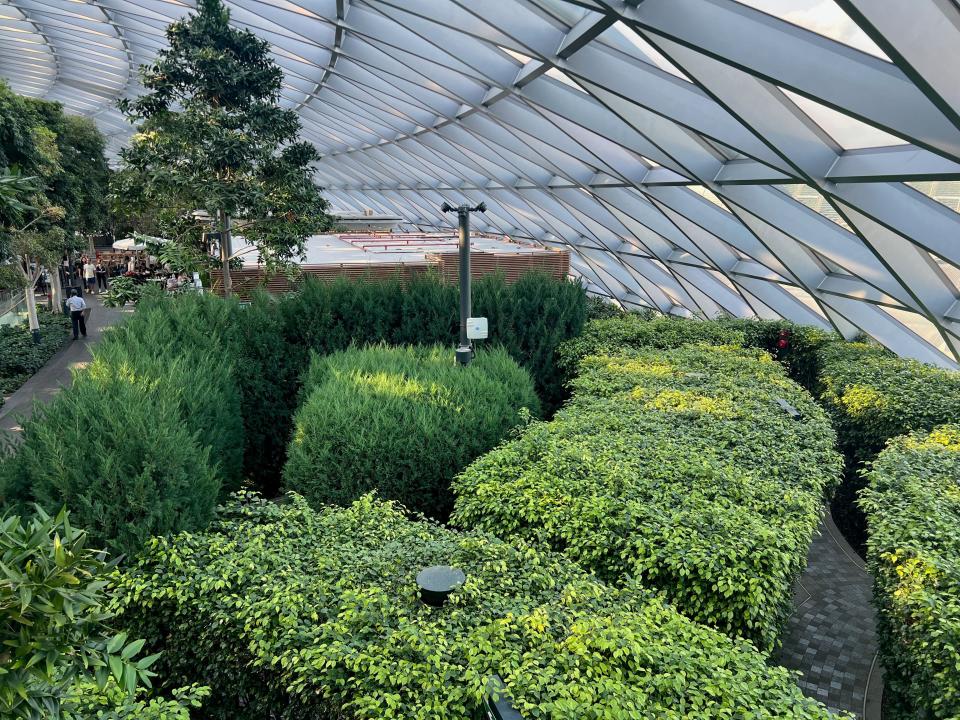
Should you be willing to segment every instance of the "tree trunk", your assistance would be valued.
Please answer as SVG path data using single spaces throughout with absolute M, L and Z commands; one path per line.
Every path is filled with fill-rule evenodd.
M 25 296 L 28 314 L 29 327 L 33 335 L 34 341 L 39 344 L 40 340 L 39 323 L 37 312 L 35 293 L 35 281 L 25 286 Z
M 59 265 L 50 270 L 52 308 L 53 312 L 58 313 L 62 313 L 62 301 L 64 300 Z
M 221 230 L 220 248 L 222 267 L 224 297 L 229 298 L 232 294 L 232 280 L 230 272 L 230 257 L 232 253 L 231 244 L 230 217 L 226 212 L 220 210 Z

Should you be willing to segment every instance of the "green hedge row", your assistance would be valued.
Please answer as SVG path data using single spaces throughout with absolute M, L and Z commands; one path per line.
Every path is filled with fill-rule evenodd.
M 62 314 L 38 311 L 41 339 L 40 343 L 35 343 L 32 334 L 26 325 L 8 326 L 0 326 L 0 406 L 3 405 L 5 395 L 12 394 L 32 375 L 45 365 L 68 341 L 70 336 L 70 320 Z
M 899 357 L 879 346 L 862 343 L 829 343 L 818 351 L 819 374 L 817 396 L 830 415 L 838 436 L 839 446 L 847 459 L 846 477 L 834 500 L 834 518 L 846 537 L 862 552 L 866 542 L 867 530 L 865 517 L 857 506 L 857 499 L 865 484 L 861 471 L 864 463 L 874 458 L 891 438 L 913 431 L 929 430 L 941 424 L 955 421 L 960 415 L 960 373 L 935 367 L 913 360 Z
M 234 362 L 236 350 L 223 329 L 231 326 L 237 306 L 206 295 L 143 304 L 127 322 L 109 332 L 94 349 L 92 362 L 47 406 L 37 406 L 31 419 L 25 421 L 19 451 L 0 465 L 0 495 L 6 504 L 37 503 L 52 512 L 67 504 L 77 525 L 87 528 L 94 543 L 121 552 L 135 551 L 151 536 L 204 527 L 211 517 L 220 492 L 239 487 L 242 471 L 243 432 Z
M 960 425 L 946 425 L 928 434 L 918 433 L 894 439 L 869 467 L 867 487 L 859 500 L 866 513 L 869 527 L 868 554 L 869 568 L 874 577 L 874 593 L 878 616 L 879 639 L 886 681 L 885 710 L 893 720 L 920 718 L 960 718 L 960 482 Z
M 535 423 L 525 434 L 477 460 L 455 482 L 454 524 L 545 545 L 563 552 L 606 581 L 622 585 L 633 578 L 659 590 L 687 616 L 770 649 L 791 607 L 791 585 L 804 567 L 808 546 L 819 521 L 821 503 L 838 479 L 842 461 L 833 449 L 834 435 L 826 415 L 767 353 L 726 347 L 690 346 L 673 350 L 589 357 L 581 362 L 572 400 L 548 423 Z M 802 420 L 793 420 L 776 403 L 781 397 L 801 411 Z
M 121 620 L 137 634 L 161 639 L 156 669 L 171 687 L 199 678 L 213 690 L 203 717 L 237 720 L 285 719 L 486 719 L 482 704 L 488 678 L 498 673 L 522 717 L 558 720 L 794 718 L 827 720 L 826 709 L 801 695 L 788 671 L 766 665 L 766 657 L 748 645 L 692 622 L 652 597 L 605 587 L 562 558 L 520 543 L 511 545 L 482 534 L 453 532 L 431 523 L 409 521 L 388 504 L 365 497 L 347 509 L 312 510 L 295 495 L 285 505 L 248 500 L 228 505 L 208 532 L 152 541 L 137 564 L 116 577 L 114 593 Z M 414 579 L 419 570 L 434 563 L 461 567 L 468 580 L 441 609 L 421 604 Z
M 459 335 L 459 306 L 457 286 L 443 282 L 436 273 L 428 273 L 403 283 L 399 279 L 370 281 L 339 280 L 329 283 L 307 280 L 300 291 L 282 299 L 263 295 L 254 300 L 241 329 L 242 365 L 250 370 L 242 376 L 246 430 L 245 466 L 248 474 L 258 479 L 267 494 L 277 491 L 298 398 L 299 379 L 309 365 L 311 353 L 323 355 L 366 344 L 413 345 L 454 345 Z M 556 365 L 556 346 L 580 332 L 586 319 L 586 295 L 580 285 L 538 273 L 528 273 L 510 285 L 500 276 L 488 276 L 473 285 L 473 314 L 488 317 L 491 337 L 478 347 L 502 346 L 523 367 L 531 372 L 546 411 L 551 411 L 564 400 L 563 375 Z
M 536 414 L 540 407 L 529 373 L 519 367 L 504 349 L 480 350 L 469 367 L 457 366 L 448 346 L 371 346 L 314 358 L 302 389 L 304 401 L 297 414 L 284 474 L 284 486 L 303 495 L 314 507 L 327 503 L 347 505 L 371 490 L 377 490 L 380 496 L 437 519 L 446 520 L 452 507 L 450 481 L 477 456 L 493 448 L 521 419 L 521 407 Z

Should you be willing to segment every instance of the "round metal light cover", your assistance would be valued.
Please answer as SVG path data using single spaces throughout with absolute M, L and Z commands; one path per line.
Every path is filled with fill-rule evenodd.
M 452 592 L 466 581 L 465 574 L 460 569 L 443 565 L 426 567 L 417 574 L 416 581 L 420 589 L 421 599 L 425 604 L 434 607 L 441 607 Z

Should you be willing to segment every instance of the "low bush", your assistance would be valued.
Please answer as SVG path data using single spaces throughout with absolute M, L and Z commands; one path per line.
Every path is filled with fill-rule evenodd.
M 681 349 L 591 357 L 582 360 L 572 399 L 549 423 L 536 423 L 521 436 L 477 460 L 455 480 L 454 524 L 541 544 L 563 552 L 610 583 L 625 584 L 638 580 L 661 591 L 682 613 L 731 634 L 748 638 L 764 649 L 772 648 L 792 604 L 792 584 L 804 567 L 808 546 L 819 521 L 822 502 L 837 480 L 842 461 L 833 449 L 834 434 L 824 413 L 769 355 L 756 350 L 692 346 Z M 801 411 L 801 420 L 792 419 L 776 403 L 781 398 Z
M 839 446 L 847 459 L 847 472 L 833 504 L 835 521 L 853 546 L 862 552 L 866 542 L 866 520 L 856 504 L 865 483 L 860 471 L 864 463 L 874 458 L 891 438 L 913 431 L 930 430 L 939 425 L 955 421 L 960 415 L 960 373 L 935 367 L 910 359 L 899 357 L 876 345 L 861 343 L 830 343 L 817 352 L 820 372 L 817 396 L 830 415 L 837 433 Z
M 945 425 L 928 434 L 917 433 L 894 439 L 869 467 L 866 477 L 869 482 L 859 501 L 866 513 L 869 531 L 868 564 L 874 579 L 874 594 L 878 615 L 878 631 L 886 685 L 885 710 L 893 720 L 960 717 L 960 484 L 960 425 Z
M 94 359 L 49 405 L 37 407 L 32 417 L 24 423 L 19 451 L 0 465 L 0 496 L 9 504 L 37 503 L 51 511 L 66 504 L 96 542 L 118 552 L 135 552 L 150 535 L 201 529 L 211 518 L 221 489 L 239 485 L 243 443 L 239 396 L 233 374 L 232 349 L 218 329 L 228 325 L 226 315 L 234 306 L 212 297 L 189 296 L 142 306 L 130 320 L 110 333 L 94 350 Z
M 655 598 L 605 587 L 561 557 L 522 544 L 512 545 L 477 533 L 461 534 L 428 522 L 411 522 L 390 505 L 365 497 L 347 509 L 312 510 L 296 495 L 286 505 L 249 500 L 229 504 L 208 532 L 154 540 L 139 561 L 115 578 L 116 605 L 125 623 L 160 640 L 151 650 L 164 650 L 157 666 L 166 683 L 188 683 L 200 678 L 213 689 L 203 715 L 213 720 L 330 719 L 481 720 L 488 678 L 498 673 L 521 716 L 548 720 L 782 718 L 827 720 L 829 713 L 814 701 L 803 697 L 787 671 L 770 666 L 751 646 L 689 621 Z M 440 563 L 462 568 L 467 580 L 440 609 L 420 603 L 415 578 L 421 568 Z
M 39 344 L 35 342 L 27 325 L 7 326 L 0 326 L 0 407 L 5 396 L 13 393 L 32 375 L 40 369 L 66 344 L 70 336 L 70 320 L 62 314 L 39 311 L 38 316 L 41 340 Z
M 445 520 L 453 502 L 448 486 L 455 475 L 479 455 L 495 446 L 520 420 L 521 407 L 536 413 L 539 406 L 529 374 L 518 366 L 503 349 L 480 351 L 468 367 L 457 366 L 448 347 L 396 347 L 376 346 L 315 357 L 303 387 L 304 404 L 296 415 L 294 431 L 283 476 L 286 487 L 305 496 L 314 506 L 325 503 L 348 504 L 371 489 L 416 511 Z

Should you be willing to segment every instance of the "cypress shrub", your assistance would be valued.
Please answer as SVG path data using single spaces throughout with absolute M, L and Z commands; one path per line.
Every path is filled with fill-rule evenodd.
M 0 488 L 7 503 L 37 503 L 52 512 L 67 504 L 77 523 L 89 529 L 92 539 L 116 551 L 134 552 L 149 536 L 202 528 L 211 518 L 221 489 L 239 486 L 242 470 L 243 432 L 233 358 L 236 348 L 226 333 L 237 307 L 214 297 L 184 296 L 143 302 L 134 316 L 110 333 L 95 347 L 91 364 L 47 406 L 38 406 L 32 418 L 25 422 L 19 451 L 0 468 Z
M 284 470 L 284 486 L 305 496 L 314 506 L 326 503 L 348 504 L 371 489 L 416 511 L 443 519 L 448 515 L 453 502 L 448 487 L 453 477 L 476 457 L 495 446 L 509 429 L 520 421 L 520 408 L 538 411 L 538 402 L 528 373 L 520 368 L 502 349 L 480 351 L 469 367 L 458 366 L 447 348 L 410 346 L 394 348 L 378 346 L 315 357 L 304 385 L 304 404 L 296 415 L 294 432 Z
M 838 479 L 842 460 L 833 449 L 834 435 L 825 414 L 770 356 L 757 350 L 692 346 L 672 350 L 589 357 L 582 361 L 571 401 L 548 423 L 535 423 L 524 434 L 478 459 L 455 480 L 453 524 L 538 543 L 562 552 L 609 583 L 629 584 L 636 580 L 658 589 L 685 615 L 734 635 L 750 639 L 762 649 L 772 649 L 792 605 L 792 584 L 804 568 L 810 540 L 819 523 L 822 501 Z M 782 397 L 803 413 L 799 422 L 786 415 L 776 403 Z
M 869 524 L 868 565 L 874 580 L 874 601 L 878 611 L 878 632 L 885 679 L 885 715 L 895 720 L 960 717 L 960 484 L 960 425 L 945 425 L 928 434 L 916 433 L 894 439 L 870 465 L 866 477 L 869 482 L 860 499 Z
M 411 522 L 390 505 L 365 497 L 346 509 L 328 507 L 316 512 L 295 496 L 285 505 L 248 500 L 228 505 L 208 532 L 154 540 L 136 565 L 117 575 L 114 590 L 121 623 L 141 636 L 160 639 L 149 651 L 164 651 L 155 668 L 171 687 L 201 679 L 213 692 L 203 711 L 210 720 L 260 720 L 269 716 L 291 720 L 393 720 L 486 720 L 483 703 L 488 677 L 498 673 L 521 717 L 549 720 L 771 718 L 826 720 L 832 716 L 817 702 L 803 697 L 787 670 L 767 665 L 767 658 L 749 645 L 691 622 L 654 597 L 606 587 L 563 558 L 522 543 L 511 545 L 484 534 L 454 532 L 429 522 Z M 414 578 L 422 568 L 439 563 L 461 567 L 467 579 L 441 609 L 420 603 Z

